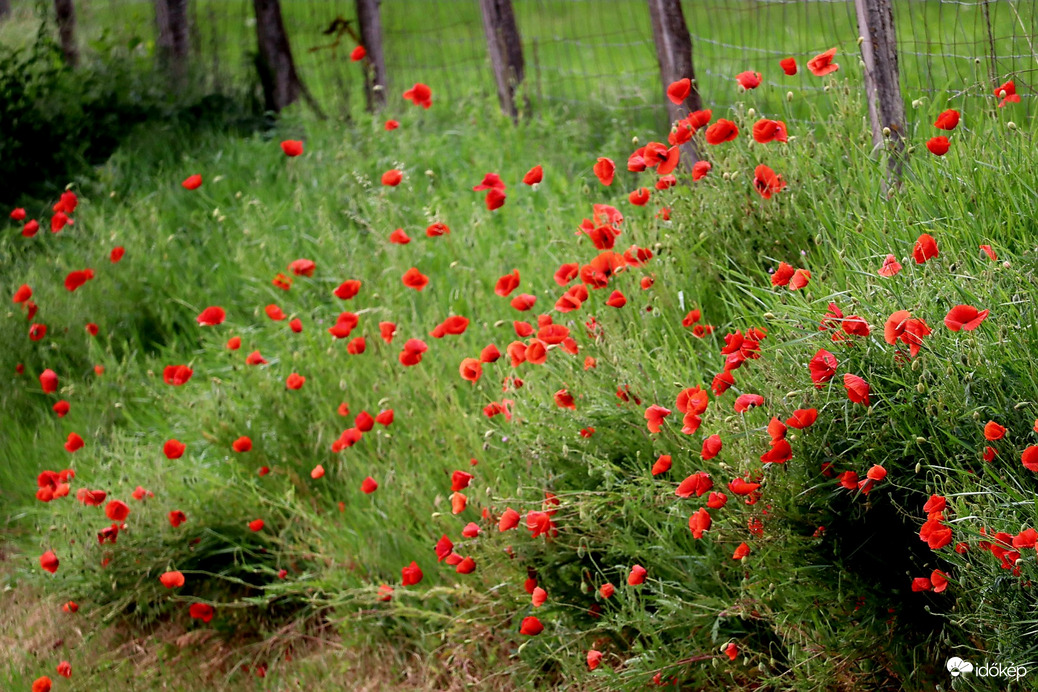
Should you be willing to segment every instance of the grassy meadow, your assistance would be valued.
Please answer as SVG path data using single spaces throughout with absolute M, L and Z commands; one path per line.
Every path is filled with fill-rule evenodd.
M 271 128 L 243 133 L 162 120 L 134 128 L 107 162 L 59 182 L 52 198 L 17 197 L 27 216 L 0 235 L 0 296 L 30 287 L 38 313 L 12 301 L 0 315 L 0 689 L 29 690 L 45 674 L 57 690 L 536 689 L 635 690 L 658 684 L 686 689 L 863 690 L 1032 689 L 1035 679 L 949 675 L 949 658 L 1030 667 L 1037 674 L 1035 446 L 1038 441 L 1036 139 L 1025 72 L 1016 83 L 1024 101 L 999 108 L 983 72 L 920 74 L 903 61 L 911 124 L 903 185 L 886 194 L 883 157 L 871 146 L 854 35 L 835 22 L 781 21 L 788 4 L 710 24 L 719 42 L 696 48 L 705 102 L 740 129 L 734 140 L 711 146 L 700 129 L 693 141 L 711 171 L 698 181 L 679 166 L 674 187 L 657 189 L 657 173 L 627 171 L 628 155 L 670 133 L 657 108 L 611 108 L 653 103 L 659 86 L 649 42 L 629 54 L 588 47 L 611 76 L 589 80 L 587 53 L 545 39 L 567 31 L 584 43 L 596 21 L 644 39 L 631 3 L 516 2 L 521 27 L 532 25 L 543 75 L 530 74 L 531 112 L 515 126 L 499 113 L 487 77 L 473 3 L 416 3 L 404 14 L 385 9 L 388 40 L 393 86 L 385 113 L 362 113 L 357 65 L 321 72 L 306 31 L 324 3 L 284 3 L 305 79 L 333 117 L 323 121 L 296 105 Z M 84 35 L 100 37 L 111 12 L 149 22 L 150 3 L 83 3 Z M 948 41 L 976 41 L 971 22 L 945 23 L 946 6 L 915 2 L 907 31 L 950 25 Z M 757 37 L 797 57 L 802 72 L 787 78 L 770 52 L 758 62 L 725 48 Z M 228 31 L 241 3 L 197 3 L 208 32 Z M 65 185 L 78 196 L 72 224 L 51 233 L 52 208 Z M 789 141 L 755 142 L 750 133 L 761 116 L 788 121 Z M 818 78 L 803 68 L 807 57 L 837 45 L 840 71 Z M 67 496 L 40 501 L 46 471 L 74 470 Z M 475 187 L 492 171 L 506 184 L 504 205 L 491 211 Z M 610 251 L 579 230 L 584 218 L 620 231 Z M 766 199 L 753 180 L 760 164 L 774 169 L 786 185 Z M 429 110 L 402 100 L 401 91 L 419 80 L 433 87 Z M 990 311 L 974 329 L 952 330 L 958 305 Z M 246 56 L 247 42 L 227 39 L 220 60 L 229 70 Z M 33 16 L 21 9 L 0 40 L 33 33 Z M 733 75 L 749 68 L 765 74 L 757 90 L 737 90 Z M 942 133 L 932 123 L 949 106 L 962 112 L 957 128 Z M 600 156 L 616 161 L 615 181 L 605 186 L 593 170 Z M 425 40 L 439 21 L 459 35 L 455 44 Z M 971 90 L 969 99 L 926 94 L 922 85 Z M 193 373 L 184 384 L 168 384 L 165 369 L 185 364 Z M 941 133 L 951 140 L 947 154 L 931 155 L 925 143 Z M 420 291 L 401 280 L 412 267 L 429 279 Z M 330 334 L 346 312 L 357 320 L 348 336 Z M 226 311 L 219 325 L 198 323 L 210 305 Z M 69 291 L 68 274 L 90 268 L 94 277 Z M 469 320 L 461 333 L 438 334 L 451 317 Z M 408 340 L 425 342 L 420 363 L 407 359 Z M 610 258 L 616 271 L 605 278 L 586 269 Z M 302 140 L 303 155 L 287 157 L 279 143 Z M 520 282 L 512 292 L 495 289 L 515 269 Z M 166 589 L 159 576 L 180 572 L 184 585 Z M 51 369 L 58 389 L 46 393 L 38 376 Z M 539 164 L 544 181 L 527 186 L 522 177 Z M 493 343 L 502 356 L 469 367 Z M 60 560 L 54 574 L 41 568 L 47 550 Z M 32 238 L 18 232 L 29 218 L 42 226 Z M 637 206 L 629 196 L 644 186 L 650 200 Z M 1015 16 L 994 14 L 1015 37 Z M 706 407 L 684 414 L 699 390 Z M 565 263 L 585 272 L 556 279 Z M 802 11 L 842 12 L 822 2 Z M 797 290 L 779 280 L 788 264 Z

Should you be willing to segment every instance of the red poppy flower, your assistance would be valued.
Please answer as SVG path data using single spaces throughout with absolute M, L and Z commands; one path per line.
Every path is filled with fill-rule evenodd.
M 71 678 L 72 672 L 71 664 L 67 661 L 62 660 L 57 667 L 57 673 L 62 676 L 67 678 Z
M 426 109 L 430 108 L 432 104 L 432 92 L 430 87 L 422 83 L 417 83 L 410 89 L 406 90 L 403 94 L 403 99 L 412 101 L 414 105 L 422 107 Z
M 780 191 L 786 187 L 786 182 L 768 166 L 761 164 L 756 167 L 754 173 L 754 187 L 760 193 L 763 198 L 768 199 L 775 193 Z
M 390 131 L 398 129 L 400 127 L 400 123 L 397 120 L 391 119 L 386 121 L 384 127 L 386 131 Z
M 988 256 L 991 261 L 997 261 L 997 256 L 995 252 L 990 245 L 979 245 L 980 249 Z
M 685 101 L 691 92 L 691 80 L 687 78 L 683 78 L 669 84 L 666 91 L 669 100 L 674 104 L 679 105 Z
M 831 380 L 835 375 L 838 364 L 836 357 L 830 352 L 820 349 L 812 358 L 809 363 L 809 368 L 812 381 L 817 389 L 821 389 L 823 384 Z
M 949 140 L 944 136 L 936 136 L 927 141 L 926 145 L 930 152 L 937 156 L 942 156 L 947 153 L 950 147 Z
M 48 550 L 42 554 L 40 558 L 40 562 L 41 568 L 53 574 L 56 573 L 59 566 L 59 560 L 56 555 L 52 550 Z
M 26 212 L 24 208 L 16 208 L 10 212 L 9 219 L 20 222 L 26 218 Z
M 753 129 L 753 138 L 760 143 L 768 143 L 772 141 L 787 142 L 787 132 L 785 122 L 766 119 L 761 119 L 754 124 Z
M 35 342 L 41 340 L 45 337 L 47 330 L 46 325 L 33 323 L 35 324 L 30 325 L 28 336 L 29 335 L 30 340 Z
M 634 191 L 629 194 L 629 200 L 632 205 L 639 206 L 643 206 L 648 203 L 651 195 L 650 191 L 647 188 L 643 187 Z
M 758 394 L 745 393 L 738 396 L 734 405 L 735 412 L 740 413 L 744 413 L 753 408 L 763 405 L 764 401 L 763 397 Z
M 848 373 L 844 375 L 844 385 L 847 391 L 848 398 L 853 402 L 862 404 L 866 406 L 870 405 L 869 395 L 870 391 L 870 387 L 861 377 Z
M 346 280 L 333 291 L 333 295 L 343 300 L 349 300 L 356 296 L 359 292 L 362 284 L 360 280 Z
M 325 470 L 322 464 L 318 464 L 311 470 L 310 475 L 312 479 L 316 480 L 322 478 L 325 474 Z
M 902 268 L 902 266 L 893 254 L 888 254 L 883 263 L 882 267 L 878 270 L 878 274 L 883 277 L 891 277 L 897 274 Z
M 252 448 L 252 442 L 250 438 L 246 436 L 243 436 L 236 439 L 232 444 L 232 449 L 238 453 L 244 453 L 250 451 Z
M 193 619 L 197 619 L 201 620 L 205 623 L 209 623 L 213 618 L 214 614 L 214 610 L 211 605 L 203 603 L 192 603 L 189 608 L 189 616 Z
M 316 265 L 314 261 L 302 258 L 292 261 L 288 266 L 288 270 L 297 276 L 301 276 L 312 277 L 316 269 Z
M 182 183 L 183 187 L 188 190 L 194 190 L 202 185 L 202 176 L 199 174 L 194 174 L 185 179 Z
M 772 442 L 771 449 L 760 457 L 761 463 L 785 463 L 792 458 L 792 449 L 790 443 L 784 439 L 777 439 Z
M 439 237 L 450 233 L 449 226 L 441 222 L 435 222 L 426 227 L 426 233 L 427 237 Z
M 248 355 L 246 359 L 246 364 L 251 365 L 257 365 L 266 364 L 269 362 L 263 358 L 259 351 L 254 351 Z
M 541 633 L 544 629 L 543 624 L 535 616 L 527 616 L 522 620 L 520 628 L 520 634 L 527 636 L 535 636 Z
M 695 539 L 700 539 L 703 535 L 710 527 L 712 523 L 712 519 L 708 511 L 704 508 L 701 508 L 689 518 L 689 527 L 692 534 Z
M 780 66 L 786 75 L 791 76 L 797 74 L 797 64 L 795 58 L 789 57 L 779 61 Z
M 954 130 L 960 121 L 960 113 L 953 109 L 948 109 L 941 113 L 934 124 L 937 129 L 948 131 Z
M 302 388 L 305 383 L 306 378 L 296 373 L 291 373 L 286 379 L 286 388 L 292 390 L 297 390 Z
M 709 145 L 718 145 L 735 139 L 738 135 L 738 128 L 734 122 L 726 119 L 720 119 L 708 127 L 706 133 L 706 140 Z
M 168 571 L 159 576 L 160 581 L 165 588 L 169 589 L 182 587 L 185 583 L 185 577 L 180 571 Z
M 909 346 L 911 356 L 915 357 L 921 348 L 923 337 L 930 335 L 931 331 L 923 319 L 911 318 L 909 311 L 901 310 L 894 313 L 888 318 L 884 326 L 884 337 L 887 343 L 894 345 L 899 340 Z
M 603 186 L 610 186 L 614 180 L 615 170 L 615 164 L 611 159 L 603 157 L 599 157 L 593 168 L 594 173 Z
M 1021 456 L 1021 461 L 1025 468 L 1034 472 L 1038 472 L 1038 445 L 1031 445 L 1024 450 Z M 1038 427 L 1038 422 L 1036 422 L 1036 427 Z
M 524 175 L 522 182 L 525 184 L 532 186 L 542 182 L 543 178 L 543 169 L 541 165 L 536 165 Z
M 814 408 L 808 409 L 798 409 L 794 411 L 791 417 L 786 420 L 786 424 L 790 427 L 797 429 L 802 429 L 812 426 L 817 419 L 818 411 Z
M 23 284 L 13 293 L 12 301 L 17 304 L 20 303 L 24 303 L 32 297 L 32 290 L 27 284 Z
M 794 273 L 788 285 L 790 290 L 798 290 L 807 286 L 811 277 L 811 272 L 808 270 L 799 268 L 794 271 Z
M 833 48 L 810 59 L 807 63 L 809 70 L 816 76 L 824 76 L 836 71 L 839 69 L 839 65 L 832 62 L 838 48 Z
M 189 367 L 185 365 L 171 365 L 165 367 L 163 373 L 163 379 L 166 384 L 174 386 L 181 386 L 189 381 L 193 374 L 193 370 Z
M 187 521 L 186 514 L 180 510 L 174 510 L 168 513 L 168 518 L 169 522 L 175 529 Z
M 736 75 L 735 78 L 738 84 L 746 90 L 753 90 L 761 84 L 761 76 L 760 72 L 746 71 Z
M 57 415 L 59 418 L 66 416 L 70 409 L 70 402 L 62 400 L 55 403 L 52 409 Z
M 459 367 L 459 372 L 462 378 L 473 383 L 479 380 L 482 374 L 482 366 L 479 360 L 472 358 L 464 358 Z
M 511 273 L 501 276 L 498 280 L 495 286 L 495 293 L 500 296 L 506 297 L 512 293 L 520 284 L 520 275 L 518 269 L 513 269 Z
M 510 300 L 511 307 L 519 311 L 528 311 L 533 307 L 536 301 L 536 297 L 530 294 L 521 294 Z
M 650 433 L 658 433 L 665 418 L 673 412 L 669 409 L 655 404 L 648 407 L 645 412 L 644 416 L 647 422 L 647 427 Z
M 1016 89 L 1014 81 L 1010 80 L 1001 85 L 994 90 L 994 95 L 1001 99 L 998 107 L 1003 107 L 1008 103 L 1017 103 L 1021 102 L 1021 97 L 1016 93 Z
M 675 491 L 675 496 L 683 498 L 689 498 L 693 494 L 699 497 L 708 492 L 713 488 L 713 482 L 707 473 L 700 471 L 685 478 L 679 485 Z
M 360 488 L 363 493 L 367 494 L 371 494 L 375 492 L 378 487 L 378 483 L 372 478 L 369 476 L 362 481 Z
M 741 560 L 748 556 L 751 551 L 749 546 L 745 542 L 741 542 L 736 548 L 731 559 L 736 560 Z
M 389 239 L 391 243 L 405 245 L 411 242 L 410 237 L 403 230 L 398 228 L 390 234 Z
M 363 45 L 357 45 L 351 52 L 350 57 L 351 61 L 358 62 L 364 59 L 367 55 L 367 51 Z
M 284 140 L 280 145 L 285 155 L 289 157 L 295 157 L 300 156 L 303 152 L 303 142 L 298 140 Z
M 45 369 L 39 377 L 39 382 L 44 393 L 53 393 L 57 391 L 58 385 L 58 377 L 54 371 L 50 369 Z
M 989 310 L 978 311 L 975 307 L 968 305 L 955 305 L 947 314 L 944 320 L 946 327 L 953 331 L 958 331 L 963 330 L 970 331 L 974 330 L 986 319 L 989 314 Z
M 429 283 L 429 277 L 425 276 L 416 268 L 411 267 L 402 277 L 402 283 L 407 287 L 421 292 Z
M 170 439 L 165 442 L 163 448 L 163 452 L 168 459 L 173 460 L 181 458 L 186 450 L 186 445 L 175 439 Z
M 119 262 L 123 258 L 125 251 L 123 247 L 116 247 L 111 250 L 110 256 L 110 262 L 114 264 Z
M 223 323 L 225 319 L 226 314 L 223 308 L 216 306 L 211 306 L 202 311 L 197 317 L 197 321 L 200 326 L 215 326 Z
M 925 233 L 920 235 L 915 244 L 913 250 L 913 258 L 917 264 L 922 264 L 932 257 L 937 257 L 939 253 L 935 240 L 931 235 Z
M 651 470 L 652 475 L 659 475 L 668 471 L 669 471 L 672 465 L 672 460 L 671 455 L 662 455 L 658 457 Z
M 390 169 L 383 174 L 381 178 L 381 182 L 383 186 L 395 187 L 401 183 L 403 176 L 402 172 L 396 169 Z
M 64 283 L 67 290 L 72 292 L 84 284 L 89 280 L 93 278 L 94 274 L 90 268 L 85 270 L 75 271 L 70 272 L 67 276 Z

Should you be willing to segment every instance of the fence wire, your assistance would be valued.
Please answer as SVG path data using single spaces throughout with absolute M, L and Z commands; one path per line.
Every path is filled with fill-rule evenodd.
M 706 106 L 724 110 L 741 102 L 794 122 L 818 122 L 838 112 L 838 102 L 826 89 L 829 80 L 815 77 L 806 70 L 806 60 L 829 48 L 838 48 L 835 88 L 860 90 L 863 79 L 854 0 L 684 0 L 683 8 L 692 38 L 697 81 Z M 526 78 L 519 95 L 533 110 L 554 105 L 565 109 L 571 117 L 607 117 L 658 128 L 666 117 L 648 6 L 646 0 L 512 0 L 526 58 Z M 1038 81 L 1038 3 L 1034 0 L 894 0 L 902 90 L 912 120 L 915 102 L 928 119 L 934 106 L 963 108 L 994 106 L 994 89 L 1005 80 L 1013 79 L 1023 102 L 1014 105 L 1014 117 L 1029 117 L 1035 108 L 1034 87 Z M 391 97 L 419 81 L 431 84 L 435 93 L 459 107 L 466 102 L 497 98 L 477 0 L 384 0 L 381 6 L 386 63 Z M 324 33 L 343 20 L 356 29 L 354 0 L 281 0 L 283 16 L 300 75 L 325 111 L 345 114 L 363 106 L 362 72 L 349 56 L 356 43 L 345 31 Z M 192 44 L 211 79 L 218 83 L 254 82 L 255 26 L 251 0 L 191 0 Z M 154 13 L 149 0 L 81 0 L 88 16 L 103 26 L 131 26 L 154 41 Z M 734 75 L 748 70 L 762 73 L 764 82 L 750 97 L 737 89 Z M 793 56 L 800 67 L 797 75 L 786 76 L 777 63 Z

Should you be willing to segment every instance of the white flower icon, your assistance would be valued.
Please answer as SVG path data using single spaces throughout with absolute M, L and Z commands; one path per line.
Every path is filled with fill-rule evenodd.
M 957 677 L 963 674 L 973 672 L 974 668 L 973 664 L 958 657 L 952 657 L 947 662 L 946 667 L 953 677 Z

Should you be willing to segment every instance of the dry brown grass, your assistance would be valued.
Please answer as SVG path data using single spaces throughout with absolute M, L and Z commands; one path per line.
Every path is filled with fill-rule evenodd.
M 277 690 L 352 690 L 370 692 L 385 690 L 443 691 L 480 690 L 499 692 L 516 689 L 507 676 L 495 675 L 478 656 L 492 640 L 484 639 L 479 646 L 445 645 L 432 655 L 385 645 L 359 631 L 353 639 L 370 642 L 367 646 L 347 645 L 328 623 L 291 622 L 261 640 L 173 622 L 164 622 L 146 631 L 133 631 L 124 624 L 95 627 L 87 603 L 75 614 L 64 613 L 61 599 L 14 580 L 13 557 L 0 550 L 0 690 L 15 692 L 30 689 L 32 680 L 44 674 L 56 679 L 55 689 L 64 692 L 129 692 L 163 690 L 186 692 Z M 69 681 L 59 679 L 54 670 L 62 659 L 70 661 L 74 673 Z M 266 678 L 258 678 L 256 668 L 261 661 L 267 666 Z M 498 660 L 506 660 L 507 652 L 502 641 Z M 363 621 L 351 626 L 364 627 Z

